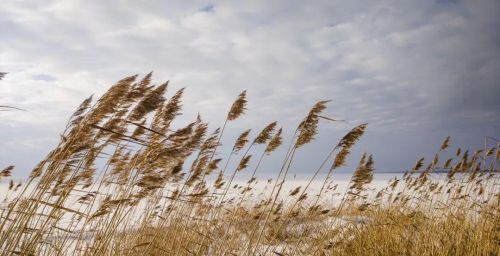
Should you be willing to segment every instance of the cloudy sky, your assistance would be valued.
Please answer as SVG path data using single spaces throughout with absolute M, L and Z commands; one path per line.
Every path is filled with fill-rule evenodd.
M 289 135 L 311 106 L 318 100 L 332 99 L 325 115 L 348 120 L 344 123 L 322 122 L 320 136 L 299 154 L 296 169 L 304 172 L 317 168 L 310 163 L 324 154 L 350 128 L 363 122 L 369 122 L 368 131 L 356 147 L 351 162 L 355 162 L 361 150 L 374 153 L 377 170 L 395 171 L 408 169 L 418 157 L 433 155 L 444 137 L 451 134 L 454 147 L 476 147 L 483 144 L 484 135 L 500 138 L 500 2 L 496 0 L 376 1 L 139 1 L 51 1 L 3 0 L 0 6 L 0 71 L 10 72 L 0 83 L 0 105 L 13 105 L 27 111 L 0 112 L 0 166 L 17 165 L 17 176 L 24 175 L 55 145 L 69 115 L 82 100 L 91 94 L 101 94 L 116 81 L 125 76 L 153 71 L 155 82 L 171 81 L 170 93 L 182 87 L 186 87 L 183 118 L 188 122 L 198 111 L 213 128 L 222 124 L 226 112 L 235 96 L 243 89 L 248 89 L 249 104 L 246 117 L 232 124 L 228 138 L 248 127 L 259 129 L 270 121 L 278 120 Z

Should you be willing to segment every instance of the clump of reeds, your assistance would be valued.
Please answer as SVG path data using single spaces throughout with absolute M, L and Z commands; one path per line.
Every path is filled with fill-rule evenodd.
M 338 120 L 322 116 L 329 101 L 321 101 L 313 105 L 296 129 L 274 178 L 267 180 L 257 179 L 257 173 L 266 163 L 266 157 L 276 151 L 286 140 L 283 136 L 284 127 L 278 128 L 277 121 L 267 124 L 254 136 L 249 128 L 241 132 L 225 157 L 220 146 L 225 132 L 234 121 L 242 117 L 247 107 L 247 94 L 244 90 L 229 107 L 224 124 L 212 131 L 199 115 L 187 124 L 176 123 L 176 117 L 181 114 L 183 88 L 167 97 L 168 82 L 154 85 L 151 72 L 141 79 L 136 75 L 121 79 L 96 101 L 91 97 L 84 100 L 72 115 L 58 145 L 32 171 L 26 182 L 15 184 L 12 180 L 0 212 L 0 251 L 7 255 L 320 255 L 497 255 L 500 251 L 498 242 L 499 210 L 498 162 L 500 148 L 498 144 L 470 153 L 460 149 L 445 161 L 440 161 L 441 155 L 449 155 L 450 137 L 445 139 L 434 158 L 428 163 L 421 159 L 401 177 L 392 178 L 385 187 L 376 192 L 371 186 L 376 162 L 371 154 L 363 154 L 345 191 L 339 191 L 332 174 L 340 167 L 344 166 L 352 148 L 365 132 L 368 124 L 359 124 L 346 133 L 332 147 L 306 184 L 284 190 L 295 157 L 316 137 L 321 120 L 327 120 L 329 125 Z M 322 171 L 326 174 L 315 194 L 310 190 Z M 249 170 L 250 179 L 242 183 L 236 179 L 238 174 Z M 0 170 L 0 180 L 10 176 L 13 166 Z

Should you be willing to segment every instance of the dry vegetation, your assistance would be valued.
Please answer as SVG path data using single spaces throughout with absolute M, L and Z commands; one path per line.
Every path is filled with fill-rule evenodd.
M 316 136 L 319 120 L 330 119 L 320 115 L 327 105 L 326 100 L 316 103 L 297 127 L 281 166 L 264 191 L 255 191 L 257 180 L 256 174 L 268 155 L 282 145 L 282 130 L 274 121 L 252 137 L 250 130 L 242 131 L 225 160 L 219 157 L 221 139 L 233 120 L 241 118 L 246 108 L 246 91 L 242 92 L 231 106 L 223 127 L 210 131 L 201 117 L 180 128 L 174 128 L 172 123 L 180 113 L 182 89 L 165 99 L 167 84 L 152 86 L 149 74 L 141 79 L 136 76 L 127 77 L 113 86 L 98 100 L 86 99 L 71 117 L 59 143 L 34 169 L 24 184 L 11 183 L 0 213 L 0 250 L 3 255 L 498 255 L 500 251 L 500 225 L 498 176 L 495 172 L 499 157 L 499 145 L 472 152 L 458 149 L 452 158 L 441 162 L 440 155 L 449 154 L 449 137 L 444 142 L 433 160 L 426 164 L 422 158 L 403 177 L 390 180 L 385 188 L 375 191 L 368 189 L 373 177 L 374 158 L 363 154 L 346 191 L 337 191 L 331 178 L 334 171 L 345 163 L 352 147 L 364 133 L 367 124 L 357 125 L 333 146 L 305 186 L 285 190 L 283 184 L 287 180 L 295 155 Z M 245 185 L 235 185 L 235 175 L 243 171 L 253 173 Z M 315 178 L 326 176 L 318 193 L 308 194 Z M 8 167 L 0 172 L 0 179 L 6 180 L 14 167 Z M 339 198 L 336 205 L 329 204 L 323 199 L 337 194 Z M 434 179 L 435 170 L 447 170 L 442 179 Z

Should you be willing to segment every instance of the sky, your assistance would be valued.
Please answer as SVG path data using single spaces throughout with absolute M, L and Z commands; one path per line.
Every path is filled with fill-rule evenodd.
M 413 1 L 393 0 L 371 1 L 156 1 L 61 1 L 3 0 L 0 6 L 0 71 L 9 72 L 0 83 L 0 105 L 12 105 L 25 111 L 0 111 L 0 166 L 16 165 L 14 176 L 25 176 L 57 143 L 69 116 L 84 98 L 92 94 L 101 95 L 117 80 L 133 74 L 145 74 L 152 71 L 155 84 L 170 80 L 168 96 L 180 88 L 186 87 L 183 116 L 179 119 L 179 126 L 194 119 L 198 112 L 213 130 L 221 125 L 234 98 L 244 89 L 248 90 L 248 110 L 243 118 L 231 123 L 223 140 L 226 148 L 230 147 L 231 140 L 246 128 L 253 128 L 255 133 L 268 123 L 276 120 L 284 129 L 288 140 L 298 124 L 317 100 L 331 100 L 324 115 L 347 121 L 336 123 L 321 121 L 319 134 L 313 142 L 298 151 L 293 171 L 305 173 L 315 170 L 332 146 L 351 128 L 362 123 L 368 123 L 367 133 L 354 148 L 345 170 L 351 170 L 362 152 L 373 153 L 377 171 L 403 171 L 411 167 L 419 157 L 433 157 L 445 136 L 452 136 L 452 148 L 461 147 L 475 149 L 484 145 L 484 135 L 500 139 L 500 0 L 461 0 Z M 278 163 L 285 153 L 279 151 L 271 162 Z M 270 170 L 276 166 L 270 163 L 266 168 Z M 494 146 L 494 139 L 487 143 Z

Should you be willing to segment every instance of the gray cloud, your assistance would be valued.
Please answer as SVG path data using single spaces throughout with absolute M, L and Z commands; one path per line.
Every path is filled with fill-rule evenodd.
M 327 115 L 349 120 L 348 124 L 323 124 L 320 136 L 309 149 L 325 149 L 353 125 L 363 122 L 370 122 L 369 131 L 356 149 L 356 154 L 363 150 L 374 152 L 379 170 L 401 170 L 411 165 L 418 156 L 432 154 L 443 137 L 451 134 L 459 146 L 479 146 L 484 135 L 499 137 L 500 124 L 499 109 L 500 32 L 498 34 L 500 4 L 496 1 L 381 1 L 369 4 L 362 1 L 319 1 L 313 4 L 286 1 L 212 2 L 168 3 L 164 1 L 150 1 L 140 4 L 136 1 L 6 1 L 0 6 L 0 70 L 11 73 L 0 82 L 0 102 L 24 108 L 26 112 L 0 112 L 1 134 L 0 165 L 15 164 L 27 171 L 53 145 L 68 116 L 82 99 L 93 93 L 101 94 L 114 82 L 127 75 L 154 71 L 157 82 L 170 79 L 173 89 L 187 87 L 183 120 L 191 119 L 198 111 L 214 126 L 223 122 L 223 114 L 234 97 L 243 89 L 249 89 L 249 110 L 246 118 L 233 124 L 233 138 L 237 131 L 249 126 L 258 129 L 269 121 L 278 120 L 291 132 L 310 106 L 317 100 L 332 99 Z M 297 170 L 309 171 L 308 161 L 297 161 Z M 315 159 L 316 154 L 304 153 L 299 159 Z

